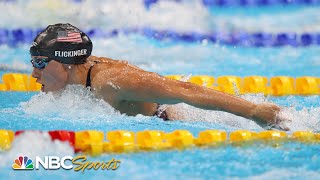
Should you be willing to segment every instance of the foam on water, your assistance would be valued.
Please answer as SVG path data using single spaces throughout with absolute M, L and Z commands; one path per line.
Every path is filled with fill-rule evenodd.
M 36 156 L 41 156 L 41 157 L 50 155 L 54 155 L 62 157 L 68 155 L 73 156 L 74 152 L 73 148 L 69 144 L 65 142 L 57 141 L 51 141 L 51 138 L 47 132 L 33 132 L 29 131 L 31 132 L 26 132 L 21 135 L 16 136 L 12 144 L 12 148 L 8 151 L 2 152 L 0 154 L 0 167 L 4 167 L 8 168 L 7 166 L 11 164 L 12 165 L 14 160 L 21 155 L 27 156 L 34 160 Z M 36 136 L 36 141 L 35 139 Z
M 153 117 L 149 117 L 141 115 L 137 115 L 136 117 L 130 117 L 120 113 L 103 100 L 95 98 L 88 90 L 78 85 L 66 86 L 66 89 L 57 94 L 49 93 L 41 93 L 32 97 L 29 101 L 20 103 L 20 106 L 14 110 L 10 108 L 4 109 L 6 113 L 13 113 L 17 114 L 20 110 L 27 116 L 40 118 L 55 122 L 55 121 L 59 122 L 70 121 L 74 123 L 89 124 L 99 124 L 104 125 L 109 124 L 113 126 L 117 126 L 117 123 L 137 123 L 141 122 L 146 123 L 152 123 Z M 181 121 L 187 127 L 192 127 L 196 126 L 194 122 L 205 122 L 211 124 L 212 129 L 216 124 L 226 130 L 245 129 L 259 131 L 264 130 L 253 121 L 228 113 L 217 111 L 204 110 L 182 103 L 174 105 L 163 105 L 176 119 Z M 283 123 L 293 131 L 302 130 L 320 131 L 320 107 L 313 107 L 297 110 L 295 106 L 282 107 L 281 115 L 290 121 Z M 255 103 L 272 102 L 272 101 L 261 94 L 255 95 L 248 94 L 240 97 Z M 288 104 L 295 104 L 294 100 L 289 99 Z
M 288 126 L 292 132 L 293 131 L 303 130 L 310 131 L 316 131 L 314 132 L 320 131 L 320 104 L 316 102 L 315 101 L 319 101 L 319 97 L 315 96 L 305 97 L 306 101 L 305 99 L 302 103 L 301 100 L 297 101 L 293 96 L 289 96 L 286 100 L 286 104 L 282 106 L 280 105 L 282 108 L 280 115 L 281 116 L 288 120 L 290 120 L 285 123 L 284 124 Z M 256 103 L 270 102 L 274 103 L 279 104 L 275 98 L 272 101 L 261 94 L 259 95 L 252 95 L 249 94 L 241 96 L 241 97 L 249 101 Z M 308 102 L 314 105 L 310 107 L 307 107 Z M 299 108 L 302 106 L 304 108 Z M 314 102 L 313 104 L 312 101 L 314 101 Z
M 311 146 L 287 143 L 276 148 L 272 147 L 256 145 L 238 148 L 231 146 L 208 149 L 193 148 L 182 151 L 170 151 L 146 153 L 120 154 L 121 155 L 108 154 L 98 157 L 94 161 L 108 160 L 114 157 L 122 162 L 120 169 L 108 174 L 110 176 L 125 179 L 129 178 L 150 179 L 150 177 L 158 177 L 155 179 L 164 179 L 169 175 L 175 179 L 181 178 L 181 171 L 186 179 L 190 178 L 211 177 L 213 173 L 216 177 L 240 179 L 245 178 L 253 179 L 284 178 L 299 178 L 302 173 L 315 178 L 320 175 L 316 170 L 319 159 L 317 155 L 318 149 L 316 145 Z M 141 131 L 147 129 L 158 129 L 166 131 L 172 131 L 178 129 L 188 129 L 196 136 L 198 130 L 215 129 L 230 131 L 238 129 L 246 129 L 258 131 L 264 130 L 252 121 L 226 113 L 201 110 L 182 103 L 168 108 L 175 108 L 188 117 L 186 120 L 169 122 L 158 121 L 153 118 L 140 115 L 133 117 L 121 115 L 106 103 L 94 97 L 91 93 L 81 86 L 73 85 L 56 94 L 50 93 L 41 93 L 33 96 L 29 101 L 20 103 L 19 107 L 1 109 L 1 115 L 5 113 L 15 115 L 20 113 L 23 120 L 33 117 L 30 122 L 23 122 L 38 124 L 36 130 L 43 130 L 48 128 L 45 124 L 37 119 L 38 117 L 50 121 L 54 124 L 62 124 L 63 129 L 77 131 L 80 126 L 85 129 L 96 129 L 104 132 L 116 129 L 126 129 L 136 131 Z M 10 151 L 0 153 L 0 167 L 7 170 L 5 174 L 0 172 L 0 177 L 15 177 L 22 174 L 11 170 L 11 166 L 15 158 L 20 155 L 26 155 L 33 159 L 37 156 L 53 155 L 61 157 L 68 155 L 75 156 L 71 147 L 66 143 L 58 141 L 51 142 L 48 133 L 28 132 L 23 135 L 17 136 Z M 307 97 L 308 101 L 301 101 L 292 96 L 281 100 L 294 107 L 285 108 L 284 113 L 294 120 L 289 126 L 293 130 L 319 130 L 319 126 L 314 126 L 315 121 L 319 123 L 320 106 L 318 96 Z M 59 177 L 68 178 L 66 177 L 81 178 L 85 174 L 73 172 L 66 173 L 62 170 L 49 172 L 42 170 L 24 173 L 27 179 L 37 177 L 48 176 L 48 179 Z M 256 103 L 271 102 L 270 99 L 259 94 L 240 96 L 247 100 Z M 102 171 L 87 171 L 84 176 L 97 177 L 103 177 L 106 172 Z M 68 121 L 76 122 L 76 126 L 69 126 Z M 307 108 L 309 102 L 313 103 L 312 107 Z M 93 123 L 98 125 L 94 128 L 90 128 Z M 153 166 L 149 166 L 147 162 L 151 162 Z M 302 107 L 306 109 L 295 110 Z M 119 120 L 123 125 L 117 124 Z M 14 124 L 19 123 L 15 119 Z M 299 102 L 299 106 L 294 105 Z M 263 160 L 263 165 L 259 164 Z M 5 110 L 11 112 L 3 112 Z M 150 124 L 146 126 L 142 124 Z
M 107 29 L 121 28 L 143 26 L 151 26 L 157 28 L 172 28 L 178 30 L 188 30 L 203 31 L 208 29 L 208 25 L 206 22 L 209 12 L 198 1 L 180 4 L 170 1 L 161 1 L 149 11 L 145 8 L 143 2 L 139 0 L 125 1 L 127 0 L 111 1 L 100 1 L 96 0 L 88 1 L 84 1 L 81 3 L 75 3 L 71 1 L 53 0 L 37 1 L 33 0 L 29 1 L 20 1 L 17 3 L 9 3 L 5 4 L 0 7 L 7 14 L 4 14 L 3 21 L 0 22 L 0 26 L 12 28 L 23 27 L 45 27 L 49 24 L 61 22 L 71 22 L 73 24 L 83 28 L 90 28 L 97 27 Z M 64 12 L 60 10 L 64 8 Z M 28 13 L 28 17 L 24 15 Z M 13 21 L 18 23 L 10 23 Z
M 233 178 L 236 179 L 243 179 L 254 180 L 269 179 L 271 178 L 275 180 L 292 179 L 303 179 L 306 177 L 308 177 L 308 179 L 314 179 L 314 180 L 318 179 L 320 175 L 319 171 L 306 170 L 305 168 L 276 168 L 278 169 L 273 169 L 264 173 L 257 175 L 247 177 L 243 178 Z
M 211 19 L 211 24 L 214 24 L 218 28 L 224 27 L 224 29 L 237 30 L 237 31 L 242 30 L 250 32 L 258 32 L 260 31 L 272 33 L 287 32 L 297 33 L 314 32 L 319 32 L 320 28 L 319 24 L 320 18 L 318 15 L 319 7 L 305 7 L 294 11 L 284 11 L 277 13 L 270 13 L 266 12 L 261 14 L 257 13 L 254 14 L 238 13 L 223 14 L 217 13 L 213 10 L 211 12 L 214 18 Z M 223 28 L 221 31 L 223 32 Z
M 24 102 L 20 103 L 21 110 L 24 111 L 25 114 L 35 116 L 39 116 L 43 118 L 52 118 L 55 120 L 64 120 L 66 119 L 74 121 L 82 121 L 97 122 L 97 120 L 104 119 L 104 121 L 108 121 L 112 119 L 112 116 L 116 115 L 121 116 L 120 113 L 113 108 L 107 103 L 103 100 L 94 98 L 92 93 L 85 88 L 81 85 L 68 85 L 66 89 L 56 93 L 49 92 L 48 94 L 42 92 L 37 95 L 33 96 L 28 102 Z
M 221 32 L 234 30 L 257 31 L 280 32 L 315 32 L 320 30 L 318 11 L 317 7 L 307 7 L 292 11 L 276 12 L 261 14 L 257 16 L 243 14 L 233 11 L 228 14 L 222 14 L 214 10 L 210 10 L 206 7 L 202 5 L 201 1 L 193 0 L 188 0 L 177 3 L 174 1 L 166 1 L 162 0 L 155 4 L 154 3 L 148 11 L 144 6 L 143 1 L 139 0 L 97 1 L 99 0 L 84 1 L 80 3 L 76 3 L 71 1 L 57 0 L 45 0 L 40 2 L 35 0 L 23 1 L 25 0 L 16 0 L 15 3 L 1 3 L 0 11 L 6 13 L 2 15 L 1 27 L 14 28 L 26 27 L 37 28 L 60 22 L 69 22 L 82 28 L 92 28 L 97 27 L 105 29 L 141 27 L 147 26 L 159 29 L 170 29 L 180 31 L 196 31 L 200 32 L 221 31 Z
M 174 112 L 178 115 L 176 116 L 181 116 L 184 121 L 192 122 L 193 121 L 204 121 L 213 123 L 217 123 L 229 129 L 245 129 L 259 131 L 264 130 L 254 122 L 245 118 L 233 115 L 229 113 L 217 111 L 211 111 L 199 109 L 183 103 L 174 106 Z M 320 131 L 320 107 L 305 108 L 298 110 L 293 106 L 288 106 L 290 107 L 283 106 L 280 115 L 285 119 L 289 119 L 283 124 L 290 128 L 291 131 L 296 131 L 300 130 L 313 131 L 317 132 Z M 249 94 L 241 96 L 241 97 L 251 102 L 258 103 L 273 102 L 265 98 L 262 94 L 258 95 L 251 95 Z M 288 101 L 288 105 L 292 102 Z

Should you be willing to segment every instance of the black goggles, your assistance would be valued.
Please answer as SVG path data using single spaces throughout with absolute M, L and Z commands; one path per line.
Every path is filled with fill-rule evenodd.
M 51 60 L 47 57 L 42 57 L 44 56 L 40 57 L 35 56 L 33 57 L 32 58 L 30 62 L 32 63 L 33 67 L 40 69 L 44 69 L 48 64 Z

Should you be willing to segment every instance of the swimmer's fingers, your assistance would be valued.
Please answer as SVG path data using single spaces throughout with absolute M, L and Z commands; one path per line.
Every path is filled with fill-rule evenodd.
M 274 125 L 274 128 L 285 131 L 290 131 L 290 127 L 289 129 L 285 124 L 285 123 L 290 122 L 292 122 L 292 120 L 287 118 L 280 114 L 279 113 L 276 117 Z
M 286 131 L 290 131 L 290 127 L 289 129 L 286 125 L 275 125 L 274 128 L 279 130 Z
M 292 120 L 288 118 L 283 116 L 283 115 L 278 114 L 273 121 L 269 121 L 267 124 L 266 129 L 276 129 L 284 131 L 290 131 L 290 128 L 286 125 L 287 124 L 285 123 L 292 122 Z
M 283 109 L 275 104 L 271 103 L 261 103 L 263 104 L 258 104 L 254 110 L 253 109 L 253 114 L 252 119 L 258 124 L 263 127 L 265 127 L 269 129 L 272 129 L 273 128 L 285 131 L 289 131 L 291 129 L 286 126 L 287 121 L 288 122 L 291 122 L 291 120 L 282 113 Z

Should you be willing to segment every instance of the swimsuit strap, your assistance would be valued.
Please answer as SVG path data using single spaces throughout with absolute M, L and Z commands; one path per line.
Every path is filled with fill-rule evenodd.
M 99 62 L 97 61 L 93 61 L 96 63 L 92 65 L 91 66 L 88 71 L 87 76 L 86 83 L 86 87 L 90 87 L 91 89 L 91 71 L 93 66 Z
M 153 115 L 163 119 L 165 121 L 171 120 L 168 118 L 168 117 L 165 109 L 161 108 L 161 106 L 159 103 L 157 106 L 157 110 L 156 111 Z

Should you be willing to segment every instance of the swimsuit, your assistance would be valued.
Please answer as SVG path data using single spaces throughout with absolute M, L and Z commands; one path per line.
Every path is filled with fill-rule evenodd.
M 91 65 L 91 67 L 89 69 L 87 74 L 86 85 L 87 88 L 90 88 L 91 91 L 91 73 L 92 67 L 95 65 Z M 95 63 L 99 63 L 97 62 L 95 61 Z
M 168 121 L 169 119 L 166 112 L 164 108 L 161 108 L 161 106 L 159 103 L 157 106 L 156 112 L 152 115 L 155 116 L 156 116 L 163 119 L 164 121 Z M 88 71 L 87 76 L 86 83 L 86 87 L 91 89 L 91 72 L 92 68 L 94 65 L 91 65 L 91 66 Z M 99 63 L 96 61 L 95 61 L 95 64 Z
M 152 115 L 155 116 L 156 116 L 163 119 L 165 121 L 171 120 L 168 118 L 168 117 L 166 112 L 164 108 L 161 108 L 161 106 L 159 103 L 157 106 L 156 112 Z

